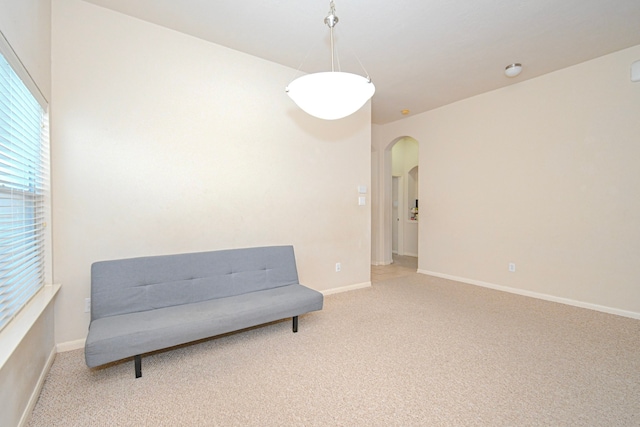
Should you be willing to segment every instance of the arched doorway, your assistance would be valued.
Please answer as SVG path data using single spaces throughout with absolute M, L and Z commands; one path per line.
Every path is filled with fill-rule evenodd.
M 419 145 L 417 140 L 409 136 L 401 136 L 392 140 L 382 141 L 372 146 L 372 188 L 373 192 L 372 221 L 372 265 L 377 266 L 393 264 L 393 253 L 409 253 L 417 257 L 418 253 L 417 242 L 417 233 L 418 223 L 415 219 L 415 214 L 412 210 L 415 206 L 419 185 L 418 149 Z M 395 186 L 397 198 L 393 196 Z
M 418 224 L 419 218 L 417 205 L 418 201 L 419 176 L 418 155 L 418 142 L 412 137 L 403 137 L 392 142 L 389 149 L 391 156 L 391 224 L 387 224 L 391 234 L 391 247 L 392 257 L 418 257 Z

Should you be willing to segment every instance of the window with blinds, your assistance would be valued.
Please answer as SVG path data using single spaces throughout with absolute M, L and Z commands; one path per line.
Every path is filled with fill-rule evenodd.
M 45 233 L 48 198 L 49 161 L 48 156 L 48 120 L 46 111 L 35 98 L 8 62 L 4 55 L 0 55 L 0 331 L 45 283 Z

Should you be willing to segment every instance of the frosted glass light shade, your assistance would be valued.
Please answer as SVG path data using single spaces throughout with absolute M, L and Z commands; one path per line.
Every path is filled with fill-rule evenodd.
M 515 77 L 519 75 L 521 73 L 522 69 L 522 65 L 518 63 L 508 65 L 505 69 L 505 75 L 508 77 Z
M 320 119 L 331 120 L 343 118 L 356 112 L 372 97 L 375 91 L 375 85 L 368 79 L 359 75 L 343 72 L 320 72 L 299 77 L 288 85 L 287 92 L 290 98 L 305 112 Z

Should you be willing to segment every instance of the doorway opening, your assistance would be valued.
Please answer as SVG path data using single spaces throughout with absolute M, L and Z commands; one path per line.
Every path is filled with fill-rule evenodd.
M 415 265 L 417 270 L 419 213 L 418 207 L 419 191 L 418 141 L 410 137 L 403 137 L 391 143 L 389 149 L 391 160 L 390 177 L 385 179 L 391 179 L 391 206 L 387 209 L 391 210 L 390 223 L 386 226 L 391 237 L 391 252 L 390 257 L 393 263 L 401 263 L 407 265 Z

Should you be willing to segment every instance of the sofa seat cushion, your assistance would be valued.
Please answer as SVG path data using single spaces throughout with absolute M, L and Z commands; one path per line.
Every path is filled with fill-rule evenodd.
M 86 363 L 90 368 L 118 360 L 262 324 L 322 309 L 323 295 L 298 283 L 284 286 L 238 295 L 199 302 L 105 317 L 92 320 L 85 348 Z

